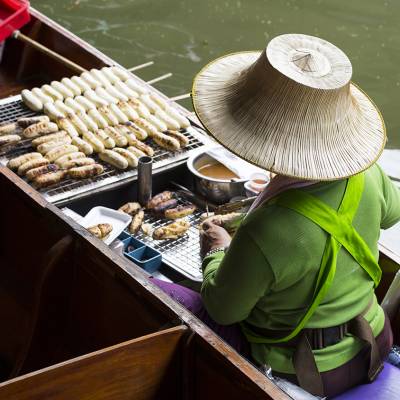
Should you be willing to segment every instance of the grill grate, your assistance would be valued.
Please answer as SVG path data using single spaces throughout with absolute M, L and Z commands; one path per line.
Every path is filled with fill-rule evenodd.
M 185 218 L 190 222 L 190 227 L 184 236 L 178 239 L 162 240 L 154 240 L 141 231 L 133 236 L 141 241 L 157 250 L 162 254 L 163 262 L 190 279 L 196 281 L 202 281 L 202 277 L 198 227 L 200 223 L 200 217 L 203 211 L 197 210 L 195 213 Z M 157 218 L 149 214 L 146 214 L 144 222 L 152 225 L 154 229 L 168 224 L 174 221 Z M 179 198 L 179 204 L 188 204 L 185 200 Z
M 114 169 L 112 166 L 104 163 L 95 156 L 94 157 L 97 161 L 105 167 L 103 173 L 95 177 L 82 180 L 77 180 L 67 179 L 57 184 L 44 189 L 39 190 L 47 200 L 53 203 L 60 203 L 79 195 L 113 183 L 136 177 L 138 173 L 136 169 L 122 171 Z M 154 147 L 155 153 L 153 157 L 153 167 L 156 169 L 168 164 L 185 159 L 190 151 L 203 145 L 202 141 L 195 136 L 199 133 L 191 127 L 182 132 L 189 138 L 189 143 L 187 147 L 177 152 L 173 153 L 161 148 L 155 144 L 149 139 L 145 142 Z M 0 101 L 0 122 L 12 122 L 21 117 L 35 115 L 35 113 L 28 109 L 22 102 L 18 96 Z M 0 163 L 5 164 L 11 159 L 25 153 L 32 151 L 31 143 L 31 139 L 24 139 L 15 145 L 4 148 L 0 151 Z

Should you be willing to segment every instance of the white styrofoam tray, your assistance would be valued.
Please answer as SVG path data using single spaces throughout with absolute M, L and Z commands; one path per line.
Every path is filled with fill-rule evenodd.
M 115 239 L 119 236 L 122 231 L 128 226 L 131 221 L 132 217 L 126 213 L 122 212 L 112 209 L 100 206 L 98 206 L 91 209 L 86 215 L 79 223 L 86 228 L 102 223 L 108 223 L 112 225 L 113 229 L 111 232 L 103 241 L 108 245 Z

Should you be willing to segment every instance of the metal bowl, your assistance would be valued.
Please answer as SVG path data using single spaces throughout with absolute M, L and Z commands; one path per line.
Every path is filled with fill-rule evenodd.
M 242 179 L 226 180 L 217 179 L 202 175 L 198 170 L 205 165 L 219 162 L 206 153 L 202 152 L 203 153 L 197 153 L 191 156 L 187 161 L 188 168 L 194 177 L 195 187 L 197 192 L 215 204 L 222 204 L 228 202 L 232 198 L 238 196 L 244 196 L 245 194 L 244 183 L 247 181 Z

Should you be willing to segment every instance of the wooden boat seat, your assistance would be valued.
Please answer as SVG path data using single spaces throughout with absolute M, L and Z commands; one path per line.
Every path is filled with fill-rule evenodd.
M 341 395 L 334 398 L 334 400 L 357 400 L 362 399 L 385 400 L 392 400 L 399 397 L 400 369 L 388 363 L 384 363 L 384 369 L 375 381 L 369 384 L 360 385 L 348 391 Z

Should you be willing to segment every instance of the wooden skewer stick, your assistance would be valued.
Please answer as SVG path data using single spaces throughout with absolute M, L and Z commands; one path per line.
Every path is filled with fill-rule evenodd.
M 21 33 L 21 32 L 17 30 L 13 32 L 12 37 L 21 41 L 33 47 L 39 51 L 58 61 L 68 67 L 80 73 L 84 72 L 87 70 L 70 60 L 36 41 Z
M 170 97 L 170 100 L 175 101 L 186 99 L 191 97 L 191 93 L 185 93 L 187 94 L 177 95 L 179 96 Z
M 154 64 L 154 61 L 150 61 L 145 63 L 129 68 L 127 68 L 127 71 L 132 72 L 146 67 L 150 66 Z
M 166 73 L 168 74 L 165 74 L 161 76 L 155 78 L 146 82 L 149 84 L 150 84 L 150 85 L 155 83 L 166 79 L 172 76 L 174 74 L 170 73 Z

